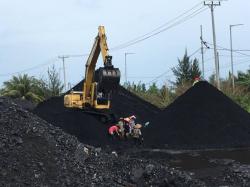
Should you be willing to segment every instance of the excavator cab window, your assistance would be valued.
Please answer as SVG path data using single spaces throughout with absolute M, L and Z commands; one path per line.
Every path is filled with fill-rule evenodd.
M 95 85 L 95 98 L 97 102 L 98 105 L 107 105 L 109 100 L 110 100 L 110 94 L 105 93 L 105 91 L 101 91 L 99 90 L 98 92 L 98 85 L 99 84 Z
M 110 98 L 109 99 L 109 94 L 106 94 L 106 95 L 101 92 L 100 91 L 97 95 L 97 104 L 100 105 L 107 105 Z

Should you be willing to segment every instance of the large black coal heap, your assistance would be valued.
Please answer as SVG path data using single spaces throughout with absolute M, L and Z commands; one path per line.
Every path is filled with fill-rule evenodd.
M 107 135 L 108 126 L 102 123 L 94 116 L 87 114 L 82 112 L 84 111 L 65 108 L 63 104 L 63 96 L 52 98 L 40 104 L 35 108 L 34 113 L 52 124 L 61 128 L 65 131 L 78 137 L 79 140 L 85 143 L 98 146 L 102 146 L 111 143 Z M 150 120 L 153 116 L 159 112 L 159 109 L 136 96 L 125 89 L 123 87 L 119 86 L 118 90 L 113 94 L 112 98 L 111 109 L 114 114 L 119 117 L 125 117 L 131 115 L 136 115 L 138 122 L 144 122 Z M 82 81 L 76 85 L 72 90 L 78 91 L 82 89 Z
M 250 115 L 238 105 L 235 103 L 216 88 L 204 81 L 201 81 L 191 88 L 185 93 L 173 102 L 172 104 L 157 115 L 155 117 L 150 127 L 145 130 L 145 139 L 148 144 L 160 147 L 168 146 L 166 147 L 181 148 L 179 147 L 188 148 L 210 148 L 231 147 L 250 146 Z
M 51 186 L 55 187 L 68 186 L 167 186 L 174 184 L 177 186 L 201 186 L 202 182 L 192 178 L 187 172 L 183 172 L 169 168 L 165 164 L 162 168 L 162 163 L 144 158 L 137 157 L 132 158 L 118 153 L 118 155 L 104 150 L 80 143 L 75 137 L 64 132 L 59 128 L 55 127 L 33 114 L 25 110 L 10 99 L 0 97 L 0 186 Z M 52 99 L 48 102 L 52 105 L 57 103 L 58 101 Z M 58 109 L 57 112 L 62 112 Z

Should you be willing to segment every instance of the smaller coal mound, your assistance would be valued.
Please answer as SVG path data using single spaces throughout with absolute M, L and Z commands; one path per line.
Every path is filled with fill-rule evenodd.
M 77 137 L 80 141 L 85 143 L 97 146 L 105 146 L 109 144 L 114 144 L 114 141 L 111 141 L 110 137 L 108 137 L 108 127 L 113 124 L 104 124 L 100 121 L 98 117 L 90 114 L 86 113 L 79 109 L 72 109 L 64 107 L 64 96 L 51 98 L 41 103 L 35 108 L 33 112 L 40 117 L 44 119 L 50 123 Z M 157 114 L 160 110 L 156 107 L 140 98 L 127 90 L 121 86 L 119 86 L 117 91 L 113 93 L 112 100 L 111 104 L 112 106 L 110 113 L 112 113 L 118 117 L 126 117 L 132 115 L 136 115 L 138 122 L 145 122 L 151 119 L 153 115 Z M 73 88 L 74 91 L 80 91 L 82 87 L 82 81 Z
M 13 102 L 20 106 L 24 109 L 29 110 L 27 111 L 32 111 L 37 105 L 37 104 L 31 101 L 21 98 L 16 98 L 12 100 Z
M 83 185 L 85 181 L 84 176 L 84 168 L 80 168 L 79 159 L 84 158 L 84 154 L 78 148 L 79 145 L 83 150 L 83 144 L 79 143 L 76 138 L 65 133 L 60 129 L 55 127 L 19 106 L 12 100 L 0 97 L 0 102 L 0 180 L 0 186 L 79 186 Z
M 205 81 L 201 81 L 193 86 L 185 93 L 174 101 L 170 106 L 165 109 L 155 117 L 151 125 L 148 129 L 145 129 L 145 140 L 148 144 L 160 147 L 185 148 L 217 148 L 250 146 L 250 116 L 247 112 L 216 88 Z
M 109 144 L 110 140 L 108 136 L 107 129 L 108 127 L 102 123 L 97 119 L 93 116 L 86 113 L 79 109 L 72 109 L 64 107 L 64 101 L 63 97 L 53 97 L 41 103 L 35 108 L 34 113 L 45 120 L 54 125 L 61 128 L 66 132 L 75 136 L 81 141 L 85 143 L 93 145 L 100 146 L 104 144 Z

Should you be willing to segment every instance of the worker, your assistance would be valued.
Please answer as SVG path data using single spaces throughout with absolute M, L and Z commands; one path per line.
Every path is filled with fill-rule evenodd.
M 200 81 L 200 77 L 196 76 L 198 77 L 195 77 L 193 84 L 193 86 Z
M 131 132 L 130 125 L 129 126 L 130 119 L 128 118 L 124 118 L 123 122 L 124 120 L 124 136 L 126 139 L 130 136 Z
M 135 145 L 138 145 L 142 144 L 143 140 L 142 133 L 141 134 L 141 129 L 142 125 L 140 124 L 136 124 L 132 130 L 132 135 Z
M 114 138 L 119 137 L 119 127 L 116 125 L 111 126 L 108 130 L 109 134 L 110 135 L 112 139 L 116 139 Z
M 120 118 L 117 125 L 119 128 L 119 134 L 121 139 L 125 138 L 124 137 L 124 119 L 122 118 Z
M 136 117 L 137 116 L 133 115 L 129 117 L 130 121 L 129 119 L 130 130 L 132 130 L 134 128 L 135 124 Z

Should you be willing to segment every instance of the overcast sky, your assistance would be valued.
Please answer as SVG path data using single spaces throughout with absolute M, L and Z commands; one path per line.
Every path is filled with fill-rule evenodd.
M 198 10 L 202 7 L 202 1 L 198 0 L 178 0 L 174 1 L 166 0 L 64 0 L 0 0 L 0 83 L 11 78 L 11 73 L 18 72 L 35 66 L 39 67 L 27 71 L 28 74 L 40 77 L 46 74 L 47 67 L 55 64 L 62 77 L 62 61 L 58 59 L 58 55 L 65 55 L 86 54 L 90 52 L 99 25 L 105 25 L 109 48 L 112 48 L 151 31 L 200 3 L 193 11 Z M 186 49 L 190 55 L 200 47 L 200 25 L 203 24 L 204 36 L 204 40 L 212 44 L 212 31 L 210 10 L 207 9 L 202 12 L 191 19 L 155 36 L 131 46 L 119 50 L 109 51 L 113 58 L 113 65 L 121 69 L 122 75 L 122 81 L 124 81 L 124 52 L 132 52 L 136 54 L 127 56 L 128 72 L 128 81 L 141 81 L 147 83 L 151 81 L 156 77 L 166 72 L 164 75 L 157 79 L 159 85 L 163 83 L 167 80 L 174 78 L 170 69 L 178 64 L 177 58 L 182 58 Z M 215 9 L 216 32 L 217 36 L 217 44 L 226 48 L 230 48 L 229 37 L 229 25 L 241 23 L 245 26 L 233 27 L 233 44 L 235 49 L 250 49 L 250 41 L 249 37 L 250 27 L 249 16 L 250 18 L 250 0 L 227 0 Z M 84 67 L 87 57 L 80 58 L 70 58 L 66 59 L 66 74 L 67 81 L 73 84 L 79 81 L 84 75 Z M 235 69 L 245 71 L 250 65 L 250 52 L 241 52 L 249 55 L 249 56 L 235 53 Z M 219 51 L 221 56 L 220 61 L 221 74 L 223 78 L 230 69 L 230 53 L 227 51 Z M 206 50 L 205 57 L 205 74 L 207 78 L 214 71 L 213 50 Z M 192 58 L 196 57 L 201 60 L 201 55 L 198 51 Z M 39 66 L 42 64 L 49 64 L 45 66 Z M 100 66 L 102 61 L 97 64 Z

